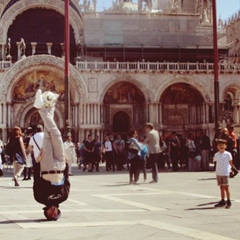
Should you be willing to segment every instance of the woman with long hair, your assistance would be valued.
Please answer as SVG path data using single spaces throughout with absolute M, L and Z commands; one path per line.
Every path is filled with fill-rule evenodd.
M 11 151 L 10 157 L 13 162 L 14 174 L 13 178 L 15 183 L 15 186 L 19 186 L 19 184 L 18 180 L 22 173 L 24 169 L 24 162 L 20 162 L 17 157 L 17 153 L 23 160 L 24 161 L 26 161 L 26 157 L 27 158 L 24 144 L 23 139 L 23 134 L 21 128 L 17 126 L 15 126 L 12 131 L 12 134 L 8 141 Z
M 138 182 L 139 178 L 140 157 L 140 154 L 141 146 L 137 139 L 138 135 L 137 131 L 130 131 L 128 134 L 128 142 L 127 140 L 128 146 L 128 158 L 130 165 L 129 173 L 130 181 L 129 183 L 131 184 L 135 184 Z

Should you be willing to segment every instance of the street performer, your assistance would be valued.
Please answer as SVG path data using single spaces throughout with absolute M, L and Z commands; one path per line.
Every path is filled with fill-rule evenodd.
M 57 99 L 59 95 L 51 92 L 47 91 L 43 93 L 39 88 L 35 97 L 35 101 L 33 106 L 38 109 L 38 111 L 44 123 L 44 136 L 43 145 L 38 158 L 36 160 L 36 164 L 34 164 L 34 178 L 33 191 L 35 200 L 40 203 L 45 205 L 46 207 L 43 208 L 45 217 L 49 220 L 57 220 L 61 216 L 61 212 L 59 209 L 59 204 L 66 200 L 68 197 L 70 189 L 70 184 L 68 174 L 68 165 L 66 162 L 66 158 L 62 139 L 61 134 L 55 123 L 54 118 L 54 114 L 55 106 Z

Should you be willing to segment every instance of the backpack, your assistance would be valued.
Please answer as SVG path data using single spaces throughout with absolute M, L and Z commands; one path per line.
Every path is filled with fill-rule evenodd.
M 146 145 L 142 145 L 141 147 L 140 154 L 140 158 L 145 160 L 145 159 L 148 154 L 148 147 Z

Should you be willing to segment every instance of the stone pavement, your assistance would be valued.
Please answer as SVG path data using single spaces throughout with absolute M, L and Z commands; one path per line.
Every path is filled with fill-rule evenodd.
M 217 185 L 214 172 L 165 172 L 159 174 L 159 182 L 154 184 L 144 183 L 142 173 L 138 185 L 129 185 L 128 171 L 105 173 L 103 166 L 99 172 L 83 172 L 74 166 L 74 176 L 70 177 L 72 186 L 69 199 L 61 205 L 62 217 L 57 221 L 46 221 L 42 211 L 43 206 L 34 201 L 32 191 L 32 181 L 20 181 L 20 187 L 14 187 L 11 170 L 5 171 L 5 176 L 0 179 L 0 239 L 21 240 L 57 240 L 61 239 L 76 240 L 80 239 L 95 240 L 141 240 L 145 239 L 152 240 L 167 239 L 188 240 L 192 239 L 209 240 L 221 240 L 240 239 L 239 221 L 240 205 L 240 195 L 239 186 L 240 176 L 230 180 L 230 184 L 232 196 L 232 205 L 231 209 L 219 208 L 214 208 L 214 204 L 219 201 L 219 189 Z M 152 179 L 149 171 L 148 182 Z

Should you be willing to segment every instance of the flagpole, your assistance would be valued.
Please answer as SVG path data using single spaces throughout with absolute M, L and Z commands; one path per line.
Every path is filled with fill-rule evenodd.
M 66 129 L 70 127 L 71 123 L 70 122 L 70 88 L 69 69 L 70 50 L 70 35 L 69 16 L 69 0 L 65 0 L 65 42 L 64 46 L 65 52 L 65 94 L 64 103 L 65 121 L 65 127 Z
M 213 37 L 214 55 L 214 103 L 215 121 L 215 130 L 216 132 L 219 126 L 219 63 L 218 48 L 218 44 L 217 25 L 217 11 L 216 0 L 212 0 L 213 16 Z

